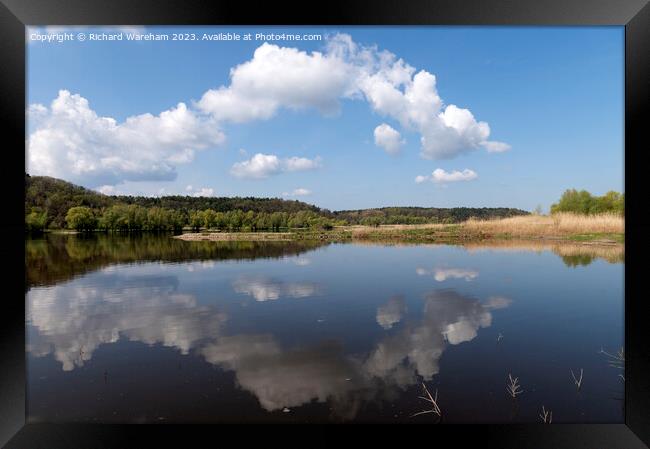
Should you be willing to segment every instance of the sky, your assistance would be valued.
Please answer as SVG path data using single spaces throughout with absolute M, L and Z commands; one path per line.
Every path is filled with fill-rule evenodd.
M 28 28 L 27 33 L 27 129 L 26 162 L 28 174 L 53 176 L 108 194 L 280 197 L 299 200 L 332 210 L 393 206 L 449 207 L 510 207 L 547 210 L 567 188 L 585 189 L 599 196 L 610 190 L 624 191 L 624 27 L 164 27 Z M 151 41 L 126 39 L 133 36 L 167 36 L 169 40 Z M 93 32 L 101 37 L 122 36 L 122 40 L 89 40 Z M 311 40 L 287 40 L 287 34 L 309 36 Z M 218 33 L 237 35 L 241 40 L 224 40 Z M 177 33 L 194 40 L 171 40 Z

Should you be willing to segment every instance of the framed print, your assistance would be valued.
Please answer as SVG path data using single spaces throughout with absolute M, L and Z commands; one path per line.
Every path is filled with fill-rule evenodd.
M 643 213 L 645 128 L 648 97 L 650 7 L 641 0 L 614 4 L 573 1 L 548 4 L 490 2 L 327 2 L 318 16 L 288 5 L 266 3 L 2 1 L 2 115 L 8 127 L 4 179 L 7 208 L 4 223 L 7 292 L 3 317 L 2 443 L 9 447 L 139 447 L 175 437 L 183 445 L 198 434 L 272 438 L 309 424 L 352 424 L 326 427 L 335 434 L 343 428 L 385 439 L 402 429 L 380 424 L 410 424 L 408 435 L 501 447 L 646 447 L 650 440 L 648 355 L 642 282 L 647 219 Z M 241 424 L 264 425 L 264 432 L 242 432 Z

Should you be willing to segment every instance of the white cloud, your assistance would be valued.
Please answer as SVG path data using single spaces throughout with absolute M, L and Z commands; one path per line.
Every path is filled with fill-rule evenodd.
M 389 154 L 394 155 L 399 153 L 402 146 L 405 142 L 401 137 L 400 133 L 390 126 L 384 123 L 381 124 L 374 129 L 374 141 L 377 146 L 381 147 Z
M 277 155 L 257 153 L 251 159 L 233 164 L 231 170 L 231 174 L 237 177 L 246 178 L 261 179 L 284 172 L 291 172 L 311 170 L 320 167 L 320 158 L 311 159 L 295 157 L 280 159 Z
M 465 169 L 462 171 L 455 170 L 451 172 L 447 172 L 444 170 L 439 168 L 434 170 L 430 176 L 426 175 L 417 175 L 414 181 L 419 184 L 428 181 L 441 184 L 444 184 L 452 182 L 471 181 L 478 178 L 478 174 L 474 171 L 469 169 Z
M 487 141 L 489 142 L 484 142 L 483 145 L 489 153 L 495 152 L 498 153 L 507 151 L 511 149 L 510 145 L 502 142 L 492 141 Z
M 276 155 L 269 155 L 260 153 L 256 153 L 251 159 L 236 163 L 231 167 L 231 174 L 237 177 L 248 178 L 265 178 L 271 175 L 279 173 L 281 169 L 280 160 Z
M 285 171 L 293 172 L 294 171 L 301 171 L 312 170 L 321 167 L 321 158 L 317 157 L 312 160 L 307 158 L 295 157 L 296 156 L 289 158 L 282 161 L 283 167 Z
M 30 122 L 34 113 L 36 129 L 28 138 L 28 162 L 29 172 L 34 175 L 48 175 L 91 186 L 114 185 L 125 181 L 172 180 L 176 178 L 176 165 L 192 162 L 196 151 L 215 146 L 223 142 L 224 136 L 213 120 L 199 116 L 182 103 L 155 116 L 149 113 L 130 117 L 120 124 L 112 117 L 100 117 L 90 106 L 87 100 L 79 95 L 62 89 L 48 110 L 44 105 L 31 105 L 28 111 Z
M 97 191 L 105 195 L 120 195 L 123 193 L 122 192 L 116 189 L 115 186 L 109 185 L 103 185 L 95 189 Z
M 187 195 L 193 196 L 196 197 L 210 197 L 214 196 L 214 190 L 213 188 L 203 187 L 199 188 L 195 188 L 191 185 L 187 185 L 185 190 Z
M 476 120 L 470 110 L 452 104 L 446 105 L 438 94 L 436 76 L 425 70 L 418 71 L 389 51 L 379 51 L 376 46 L 357 45 L 347 33 L 328 36 L 325 52 L 307 52 L 265 43 L 256 49 L 251 59 L 231 69 L 229 85 L 207 91 L 197 103 L 200 109 L 221 121 L 243 122 L 270 119 L 282 108 L 295 109 L 314 108 L 327 115 L 339 110 L 339 101 L 344 98 L 365 99 L 373 111 L 398 121 L 402 127 L 417 131 L 421 137 L 421 156 L 428 159 L 448 159 L 483 147 L 489 152 L 503 152 L 511 147 L 505 143 L 488 140 L 491 131 L 488 123 Z M 375 130 L 375 142 L 393 155 L 402 144 L 397 129 L 388 134 L 388 125 Z
M 283 192 L 283 196 L 306 196 L 311 194 L 312 193 L 310 190 L 303 188 L 299 188 L 295 189 L 291 192 Z
M 432 174 L 432 178 L 433 182 L 442 183 L 454 182 L 469 181 L 476 179 L 478 177 L 477 173 L 472 170 L 468 169 L 464 169 L 462 172 L 455 170 L 452 172 L 447 172 L 441 169 L 435 169 Z
M 273 117 L 280 108 L 298 109 L 315 108 L 323 113 L 330 114 L 336 112 L 339 107 L 339 98 L 346 95 L 350 89 L 352 80 L 347 63 L 334 55 L 329 55 L 318 52 L 309 53 L 293 48 L 264 43 L 255 50 L 252 59 L 232 68 L 230 74 L 230 85 L 207 91 L 197 104 L 204 112 L 212 114 L 218 121 L 246 122 L 251 120 L 268 119 Z
M 452 104 L 446 105 L 438 94 L 436 76 L 424 70 L 418 70 L 388 51 L 355 43 L 348 34 L 329 35 L 324 52 L 311 52 L 265 43 L 256 48 L 251 59 L 231 68 L 229 84 L 206 91 L 192 109 L 182 103 L 157 115 L 147 113 L 130 117 L 119 124 L 115 118 L 98 116 L 84 97 L 62 90 L 49 108 L 38 104 L 28 106 L 31 133 L 28 140 L 28 169 L 31 174 L 55 176 L 91 187 L 118 184 L 125 181 L 160 181 L 176 179 L 176 165 L 191 163 L 196 152 L 222 143 L 225 137 L 218 126 L 224 122 L 244 122 L 270 119 L 282 109 L 297 110 L 314 109 L 325 115 L 337 113 L 342 99 L 366 100 L 372 111 L 395 120 L 402 128 L 420 133 L 421 156 L 428 159 L 448 159 L 481 148 L 493 154 L 511 149 L 508 144 L 489 140 L 490 128 L 486 122 L 477 121 L 469 110 Z M 284 171 L 296 171 L 316 168 L 320 161 L 301 158 L 279 160 L 276 156 L 257 153 L 251 160 L 235 164 L 231 170 L 236 176 L 260 178 Z M 389 153 L 397 153 L 404 142 L 399 131 L 383 123 L 375 129 L 375 142 Z M 418 176 L 416 183 L 425 180 Z

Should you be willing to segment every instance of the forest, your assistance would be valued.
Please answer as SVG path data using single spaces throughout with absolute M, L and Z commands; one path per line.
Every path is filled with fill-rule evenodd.
M 360 210 L 332 211 L 299 201 L 276 198 L 167 196 L 161 197 L 127 196 L 108 196 L 62 180 L 49 177 L 25 175 L 25 222 L 27 231 L 36 231 L 48 229 L 105 230 L 133 231 L 137 230 L 166 231 L 213 229 L 233 231 L 245 230 L 252 231 L 297 228 L 330 229 L 334 226 L 359 224 L 373 226 L 387 224 L 459 223 L 471 217 L 482 219 L 499 218 L 529 214 L 524 210 L 509 208 L 449 208 L 393 207 Z

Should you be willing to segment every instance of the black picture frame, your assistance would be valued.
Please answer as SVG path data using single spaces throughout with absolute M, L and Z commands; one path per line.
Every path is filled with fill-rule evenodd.
M 25 424 L 25 365 L 24 266 L 23 216 L 25 159 L 20 149 L 25 146 L 26 69 L 25 25 L 151 25 L 162 24 L 195 25 L 299 25 L 625 25 L 625 191 L 626 196 L 625 313 L 625 424 L 486 425 L 411 426 L 406 433 L 388 425 L 371 429 L 361 426 L 363 437 L 407 444 L 403 439 L 420 436 L 434 445 L 442 440 L 505 448 L 642 448 L 650 445 L 650 354 L 645 309 L 643 252 L 646 248 L 650 220 L 644 210 L 647 187 L 643 155 L 648 146 L 645 135 L 650 95 L 650 4 L 645 0 L 556 0 L 541 2 L 530 0 L 447 0 L 441 1 L 413 0 L 394 1 L 332 0 L 322 3 L 296 3 L 186 0 L 181 2 L 169 0 L 0 0 L 0 50 L 2 65 L 0 69 L 0 117 L 6 130 L 3 136 L 4 162 L 0 168 L 6 211 L 1 222 L 3 241 L 0 250 L 5 262 L 0 329 L 0 444 L 10 448 L 103 447 L 147 447 L 156 439 L 184 441 L 183 447 L 192 447 L 184 439 L 198 435 L 212 437 L 206 441 L 215 446 L 226 434 L 237 437 L 239 445 L 253 438 L 286 443 L 293 439 L 294 429 L 267 427 L 258 432 L 247 432 L 236 426 L 146 426 Z M 326 433 L 322 427 L 310 430 L 309 440 L 295 439 L 300 444 L 321 444 L 339 433 L 328 426 Z

